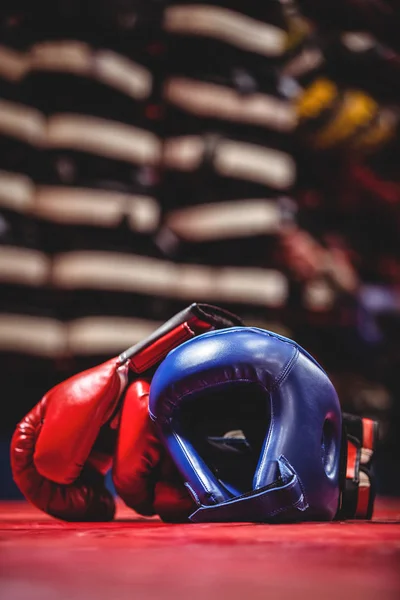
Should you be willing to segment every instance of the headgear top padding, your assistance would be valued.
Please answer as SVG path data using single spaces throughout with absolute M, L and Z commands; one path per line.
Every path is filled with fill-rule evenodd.
M 150 389 L 150 416 L 155 421 L 160 436 L 178 468 L 199 508 L 189 518 L 193 521 L 241 521 L 266 522 L 317 520 L 330 520 L 334 518 L 339 504 L 340 484 L 339 479 L 342 426 L 340 404 L 334 388 L 325 372 L 309 354 L 294 342 L 271 332 L 255 328 L 236 327 L 204 334 L 183 344 L 168 354 L 155 373 Z M 217 441 L 213 427 L 216 418 L 221 425 L 226 418 L 226 426 L 244 430 L 231 448 L 238 456 L 245 455 L 249 447 L 247 430 L 252 436 L 254 426 L 263 432 L 260 444 L 253 443 L 257 456 L 255 461 L 239 462 L 237 471 L 252 470 L 249 477 L 239 471 L 234 482 L 224 479 L 224 469 L 212 453 L 204 450 L 206 441 Z M 228 433 L 224 439 L 229 443 L 232 436 Z M 231 407 L 236 419 L 231 422 Z M 260 408 L 260 396 L 264 410 Z

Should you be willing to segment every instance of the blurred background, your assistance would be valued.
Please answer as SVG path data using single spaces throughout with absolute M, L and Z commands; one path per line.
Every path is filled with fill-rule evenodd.
M 122 352 L 194 300 L 218 304 L 239 314 L 247 323 L 293 337 L 321 362 L 335 383 L 344 410 L 380 420 L 381 429 L 376 468 L 378 494 L 400 495 L 400 165 L 400 3 L 396 0 L 201 0 L 3 0 L 0 12 L 0 376 L 3 410 L 0 428 L 1 498 L 19 498 L 9 470 L 9 442 L 16 424 L 50 387 L 72 374 Z

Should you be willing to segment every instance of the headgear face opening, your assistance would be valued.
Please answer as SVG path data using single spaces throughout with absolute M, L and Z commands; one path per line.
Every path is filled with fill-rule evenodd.
M 159 434 L 181 474 L 198 507 L 189 518 L 192 522 L 211 521 L 288 522 L 334 519 L 340 500 L 340 478 L 342 435 L 342 414 L 337 394 L 326 373 L 310 355 L 293 341 L 270 332 L 255 328 L 236 327 L 204 334 L 181 345 L 170 353 L 155 372 L 150 391 L 150 413 L 157 426 Z

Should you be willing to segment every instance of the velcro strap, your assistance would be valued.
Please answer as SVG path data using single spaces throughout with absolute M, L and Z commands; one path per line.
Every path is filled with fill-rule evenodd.
M 369 519 L 372 517 L 374 496 L 374 491 L 371 479 L 371 475 L 367 467 L 363 467 L 361 462 L 362 454 L 362 449 L 357 440 L 348 439 L 348 456 L 344 499 L 343 506 L 346 519 Z
M 347 435 L 347 455 L 346 474 L 341 505 L 337 519 L 368 519 L 372 518 L 375 493 L 371 468 L 372 461 L 378 437 L 378 423 L 370 419 L 344 413 L 343 418 Z
M 373 504 L 375 496 L 375 491 L 372 485 L 370 473 L 368 471 L 361 469 L 359 475 L 358 495 L 357 502 L 356 512 L 355 517 L 357 519 L 371 519 L 373 511 Z
M 343 413 L 343 419 L 348 436 L 354 439 L 358 440 L 361 450 L 360 464 L 364 465 L 370 465 L 376 446 L 378 438 L 378 422 L 371 419 L 347 413 Z
M 308 504 L 306 500 L 297 474 L 285 457 L 281 456 L 277 461 L 280 473 L 280 481 L 273 485 L 214 505 L 206 506 L 202 505 L 189 517 L 190 521 L 195 523 L 206 522 L 264 522 L 285 521 L 290 522 L 299 520 L 298 511 L 302 512 L 308 508 Z
M 128 349 L 119 356 L 119 362 L 122 364 L 128 361 L 131 369 L 136 373 L 141 374 L 157 364 L 173 349 L 190 339 L 208 331 L 236 326 L 244 325 L 239 317 L 219 307 L 206 304 L 194 303 L 187 308 L 177 314 L 152 333 L 149 337 Z

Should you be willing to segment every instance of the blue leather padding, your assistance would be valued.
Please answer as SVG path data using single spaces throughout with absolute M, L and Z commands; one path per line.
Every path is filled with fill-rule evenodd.
M 334 518 L 339 498 L 339 461 L 341 434 L 341 409 L 334 387 L 324 371 L 312 357 L 293 341 L 262 329 L 237 327 L 204 334 L 183 344 L 169 353 L 157 370 L 151 384 L 149 406 L 151 418 L 156 422 L 159 432 L 175 463 L 199 504 L 208 506 L 229 500 L 233 496 L 217 479 L 195 450 L 188 438 L 179 431 L 179 404 L 189 402 L 200 393 L 223 388 L 234 381 L 257 383 L 265 389 L 266 402 L 270 402 L 271 420 L 266 426 L 266 437 L 253 482 L 254 491 L 274 483 L 276 474 L 274 465 L 281 455 L 286 457 L 300 480 L 308 506 L 301 518 L 327 520 Z M 325 420 L 329 421 L 325 458 L 321 454 L 321 435 Z M 262 515 L 253 515 L 255 521 Z
M 284 513 L 298 511 L 304 512 L 308 507 L 298 476 L 284 457 L 280 457 L 277 462 L 283 482 L 282 486 L 256 492 L 254 494 L 237 497 L 220 504 L 212 506 L 202 506 L 189 516 L 189 520 L 194 523 L 207 522 L 241 522 L 254 521 L 254 516 L 261 521 L 270 521 Z
M 338 399 L 332 384 L 322 371 L 312 363 L 300 352 L 289 373 L 271 393 L 272 419 L 253 482 L 254 490 L 269 484 L 271 478 L 269 471 L 271 458 L 283 454 L 294 467 L 306 492 L 309 510 L 317 520 L 333 519 L 337 511 L 339 499 L 339 480 L 341 429 L 341 412 Z M 329 421 L 331 445 L 323 462 L 321 456 L 321 434 L 325 420 Z

